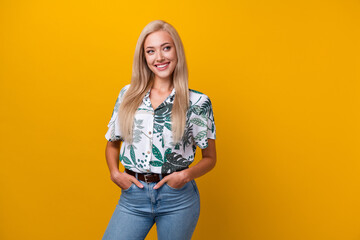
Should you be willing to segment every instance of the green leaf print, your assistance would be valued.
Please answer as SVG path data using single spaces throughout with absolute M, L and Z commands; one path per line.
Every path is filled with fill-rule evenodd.
M 169 130 L 171 131 L 172 129 L 171 124 L 167 122 L 165 122 L 165 127 Z
M 115 131 L 115 127 L 112 127 L 111 129 L 110 136 L 111 134 L 110 139 L 114 140 L 115 138 L 116 140 Z
M 207 126 L 206 122 L 205 122 L 199 118 L 193 118 L 195 119 L 191 119 L 190 122 L 195 124 L 196 125 L 204 127 L 208 127 Z
M 187 146 L 191 145 L 192 141 L 193 129 L 193 125 L 189 124 L 188 123 L 185 131 L 182 141 L 183 147 L 184 152 L 186 147 Z
M 130 165 L 132 164 L 130 160 L 125 156 L 124 157 L 123 155 L 122 160 L 125 164 Z
M 133 142 L 135 143 L 139 143 L 141 140 L 141 135 L 143 132 L 141 130 L 137 129 L 136 128 L 133 132 Z
M 137 119 L 139 120 L 135 119 L 134 121 L 136 125 L 140 125 L 144 122 L 143 121 L 142 119 Z
M 155 167 L 159 167 L 163 165 L 163 162 L 157 161 L 150 161 L 150 165 L 154 166 Z
M 159 133 L 163 132 L 164 125 L 167 121 L 168 123 L 171 116 L 172 103 L 169 103 L 165 102 L 167 103 L 163 103 L 155 110 L 154 121 L 154 133 Z
M 117 113 L 120 105 L 119 102 L 120 102 L 120 98 L 118 97 L 116 100 L 114 108 L 112 114 L 112 118 L 114 115 L 115 113 L 116 115 L 116 111 Z
M 133 145 L 130 145 L 130 154 L 132 161 L 134 164 L 135 166 L 136 164 L 136 160 L 135 153 Z
M 122 154 L 120 154 L 119 158 L 120 162 L 122 158 L 125 154 L 125 149 L 124 147 Z
M 169 154 L 171 154 L 171 148 L 169 148 L 165 151 L 164 156 L 164 162 L 166 162 L 167 156 Z
M 206 136 L 207 132 L 207 130 L 202 130 L 204 131 L 200 131 L 196 136 L 194 139 L 196 140 L 200 140 L 204 137 Z
M 128 88 L 126 86 L 124 87 L 120 90 L 120 93 L 116 100 L 112 115 L 113 116 L 117 113 L 121 102 L 123 98 L 124 93 L 125 93 Z
M 207 98 L 205 102 L 201 105 L 201 113 L 199 114 L 204 114 L 205 116 L 210 117 L 212 115 L 212 111 L 211 102 L 209 98 Z
M 193 105 L 191 108 L 192 112 L 198 115 L 201 113 L 201 107 L 197 105 Z
M 191 91 L 196 93 L 203 94 L 202 92 L 197 91 L 193 89 L 188 89 Z
M 163 125 L 161 125 L 154 123 L 154 133 L 158 133 L 162 132 L 163 128 Z
M 141 136 L 143 133 L 142 128 L 143 130 L 144 126 L 142 126 L 143 122 L 143 119 L 136 119 L 135 117 L 134 121 L 135 127 L 133 131 L 133 141 L 134 143 L 138 143 L 140 142 L 142 138 Z
M 181 156 L 183 155 L 179 154 L 178 154 L 174 152 L 171 153 L 166 155 L 166 159 L 167 161 L 162 165 L 161 172 L 164 173 L 173 172 L 178 170 L 183 169 L 191 163 L 192 162 Z
M 160 151 L 153 143 L 152 152 L 153 150 L 153 155 L 159 160 L 162 162 L 163 162 L 163 159 Z
M 197 115 L 199 115 L 201 111 L 201 110 L 200 106 L 196 105 L 191 105 L 192 103 L 190 100 L 190 106 L 188 110 L 187 111 L 187 115 L 186 113 L 187 119 L 191 119 L 190 118 L 192 114 L 193 113 Z
M 124 157 L 125 153 L 125 147 L 123 151 L 123 152 L 120 156 L 120 161 L 124 164 L 125 168 L 126 168 L 130 169 L 132 165 L 132 163 L 125 155 Z

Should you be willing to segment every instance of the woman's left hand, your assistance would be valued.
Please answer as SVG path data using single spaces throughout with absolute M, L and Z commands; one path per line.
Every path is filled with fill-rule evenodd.
M 153 189 L 157 189 L 159 188 L 166 182 L 170 187 L 178 189 L 182 188 L 187 182 L 187 177 L 185 172 L 183 171 L 179 171 L 181 172 L 174 172 L 166 176 L 155 185 Z

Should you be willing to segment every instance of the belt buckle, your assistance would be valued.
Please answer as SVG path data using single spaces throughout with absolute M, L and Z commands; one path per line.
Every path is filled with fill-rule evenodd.
M 153 175 L 148 173 L 146 174 L 144 174 L 144 178 L 146 183 L 149 183 L 147 179 L 147 177 Z

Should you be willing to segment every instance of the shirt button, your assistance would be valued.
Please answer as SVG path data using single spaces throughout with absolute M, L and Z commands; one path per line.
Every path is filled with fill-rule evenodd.
M 149 134 L 151 134 L 151 131 L 149 131 Z
M 148 154 L 150 154 L 150 151 L 147 151 Z
M 150 172 L 149 168 L 148 170 L 147 168 L 147 172 Z

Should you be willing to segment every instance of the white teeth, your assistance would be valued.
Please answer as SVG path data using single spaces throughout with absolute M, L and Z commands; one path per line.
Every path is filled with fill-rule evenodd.
M 168 65 L 169 63 L 162 65 L 158 65 L 156 66 L 162 68 Z

